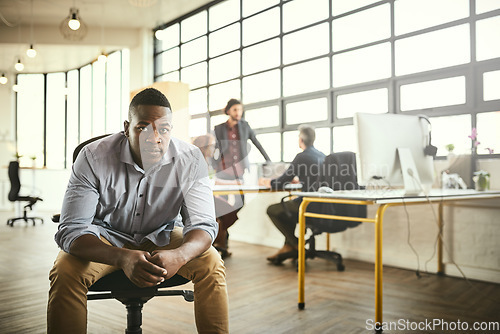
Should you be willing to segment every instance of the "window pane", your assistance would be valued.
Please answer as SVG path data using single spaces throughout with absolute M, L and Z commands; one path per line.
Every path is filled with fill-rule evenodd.
M 190 89 L 193 89 L 207 84 L 207 66 L 206 61 L 198 64 L 188 67 L 181 69 L 181 81 L 188 84 Z
M 240 25 L 241 24 L 237 23 L 217 31 L 209 35 L 209 52 L 210 58 L 226 52 L 236 49 L 240 48 Z
M 243 45 L 247 45 L 278 35 L 280 31 L 280 13 L 279 8 L 275 8 L 262 13 L 257 15 L 253 17 L 247 19 L 243 21 Z
M 179 71 L 174 71 L 161 76 L 155 79 L 157 80 L 154 81 L 171 81 L 175 82 L 179 81 Z
M 207 49 L 207 40 L 206 36 L 202 37 L 188 43 L 181 45 L 181 62 L 182 66 L 186 66 L 206 59 Z
M 274 99 L 279 98 L 280 94 L 280 70 L 274 70 L 272 71 L 266 72 L 256 75 L 250 76 L 243 78 L 243 99 L 245 103 L 250 103 Z
M 478 61 L 499 57 L 500 57 L 500 43 L 497 42 L 500 40 L 500 15 L 495 17 L 489 18 L 483 20 L 477 21 L 476 26 L 476 34 L 477 52 L 476 57 Z
M 333 52 L 376 41 L 390 37 L 391 32 L 390 19 L 390 4 L 385 4 L 370 9 L 333 20 L 332 25 L 332 30 Z M 367 29 L 368 25 L 371 28 Z
M 314 143 L 314 147 L 326 155 L 330 154 L 330 128 L 317 128 L 316 130 L 315 128 L 316 138 Z
M 253 14 L 259 11 L 263 10 L 272 6 L 279 3 L 279 0 L 243 0 L 243 17 L 245 17 Z
M 18 75 L 18 84 L 20 89 L 17 95 L 17 134 L 18 132 L 17 145 L 18 153 L 23 156 L 21 163 L 23 165 L 32 166 L 32 162 L 29 157 L 36 156 L 36 166 L 42 167 L 44 160 L 43 140 L 44 132 L 44 76 L 41 74 Z
M 246 109 L 244 115 L 245 120 L 249 123 L 252 129 L 265 128 L 270 127 L 279 126 L 279 106 L 270 106 L 256 109 Z
M 399 35 L 433 26 L 467 17 L 469 16 L 469 0 L 407 0 L 403 1 L 395 1 L 395 34 Z
M 500 110 L 495 112 L 491 112 L 481 113 L 477 114 L 477 127 L 478 139 L 480 143 L 477 148 L 477 152 L 480 154 L 486 154 L 490 153 L 489 149 L 493 150 L 493 153 L 500 153 L 500 132 L 498 130 L 500 123 Z
M 337 96 L 337 118 L 344 118 L 353 117 L 356 112 L 360 112 L 378 114 L 388 112 L 388 88 L 381 88 L 379 89 L 371 90 L 353 93 L 344 94 Z
M 335 55 L 333 57 L 333 86 L 336 87 L 371 81 L 390 77 L 391 73 L 391 47 L 389 43 L 381 44 L 352 51 Z
M 181 42 L 185 42 L 197 37 L 207 32 L 207 11 L 203 11 L 190 17 L 186 19 L 181 22 Z
M 497 0 L 476 0 L 476 14 L 479 14 L 490 11 L 500 8 L 500 2 Z
M 357 143 L 357 138 L 354 125 L 349 125 L 347 126 L 337 126 L 333 128 L 333 152 L 338 152 L 349 151 L 357 153 L 358 152 Z
M 493 100 L 500 99 L 500 70 L 489 72 L 483 73 L 483 97 L 484 101 L 488 101 Z
M 219 115 L 213 116 L 210 119 L 211 129 L 212 129 L 217 125 L 224 123 L 228 120 L 228 116 L 224 114 Z
M 368 5 L 376 2 L 380 0 L 358 0 L 354 1 L 350 0 L 335 0 L 333 1 L 332 2 L 332 15 L 335 16 L 354 10 Z
M 106 130 L 105 128 L 106 133 L 115 133 L 121 131 L 123 127 L 121 117 L 121 85 L 120 87 L 121 79 L 121 52 L 114 52 L 108 56 L 106 67 Z
M 396 75 L 402 75 L 468 63 L 470 60 L 470 48 L 469 25 L 467 24 L 445 29 L 395 41 Z
M 67 93 L 68 91 L 67 100 L 67 137 L 66 160 L 67 161 L 66 168 L 72 165 L 72 159 L 73 151 L 79 143 L 79 119 L 78 100 L 79 78 L 77 70 L 73 70 L 68 72 L 67 83 Z
M 163 52 L 160 56 L 157 57 L 161 62 L 161 73 L 165 73 L 173 71 L 178 69 L 179 67 L 179 48 L 177 47 L 167 51 Z
M 92 107 L 91 103 L 92 99 L 92 89 L 91 91 L 92 83 L 92 68 L 90 64 L 80 69 L 80 143 L 88 139 L 92 138 Z
M 453 152 L 456 154 L 470 154 L 471 148 L 471 140 L 467 137 L 471 132 L 471 119 L 470 115 L 456 115 L 458 116 L 435 117 L 430 118 L 432 126 L 432 144 L 438 148 L 437 155 L 442 156 L 449 154 L 445 147 L 452 143 L 455 147 Z
M 241 98 L 241 93 L 240 80 L 234 80 L 222 84 L 214 85 L 209 87 L 209 110 L 212 111 L 219 110 L 225 107 L 226 104 L 229 99 L 234 98 L 240 100 Z
M 105 100 L 105 62 L 98 62 L 100 61 L 92 63 L 92 72 L 93 70 L 92 79 L 92 136 L 102 135 L 106 133 L 105 126 L 105 115 L 106 111 Z
M 165 50 L 172 47 L 177 46 L 179 43 L 179 24 L 177 23 L 173 25 L 162 30 L 159 34 L 161 38 L 158 43 L 160 51 L 161 50 Z
M 327 89 L 329 86 L 329 63 L 328 58 L 324 58 L 283 68 L 283 92 L 285 96 L 287 96 L 299 94 Z
M 294 161 L 293 160 L 297 154 L 301 152 L 301 150 L 299 146 L 299 133 L 298 129 L 293 131 L 288 131 L 283 133 L 283 161 L 288 162 Z
M 209 27 L 211 31 L 226 25 L 235 21 L 240 18 L 240 0 L 227 0 L 209 8 Z
M 201 89 L 195 90 L 190 91 L 189 96 L 189 113 L 192 115 L 204 113 L 208 112 L 207 111 L 207 91 L 206 87 Z
M 283 31 L 286 32 L 311 24 L 322 20 L 328 18 L 329 4 L 329 0 L 294 0 L 283 5 Z
M 48 168 L 64 169 L 65 149 L 65 124 L 66 120 L 65 113 L 65 89 L 66 85 L 65 80 L 65 73 L 47 74 L 47 120 L 46 143 L 46 164 Z
M 209 80 L 210 84 L 219 82 L 237 77 L 240 75 L 240 53 L 241 52 L 238 51 L 222 56 L 213 59 L 209 61 Z
M 200 118 L 192 119 L 189 122 L 189 135 L 191 138 L 206 134 L 207 132 L 207 119 L 203 117 L 204 118 Z
M 413 110 L 437 107 L 452 105 L 465 104 L 466 100 L 466 96 L 465 77 L 461 76 L 462 77 L 456 77 L 423 82 L 401 86 L 401 111 Z
M 327 98 L 318 98 L 320 99 L 315 99 L 297 102 L 289 103 L 285 105 L 286 111 L 286 124 L 299 124 L 318 121 L 327 120 L 328 116 L 328 103 Z
M 256 136 L 259 141 L 262 145 L 272 161 L 280 161 L 281 145 L 281 139 L 279 133 L 269 133 L 265 134 L 259 134 Z M 262 163 L 266 161 L 258 149 L 251 143 L 250 150 L 248 158 L 251 163 Z
M 268 69 L 274 67 L 280 66 L 280 43 L 279 39 L 274 39 L 269 41 L 255 45 L 251 47 L 243 49 L 243 74 L 246 75 L 259 71 Z
M 283 41 L 283 61 L 285 64 L 295 62 L 301 60 L 318 56 L 329 53 L 329 45 L 328 41 L 329 37 L 329 26 L 327 22 L 323 24 L 306 29 L 284 36 Z

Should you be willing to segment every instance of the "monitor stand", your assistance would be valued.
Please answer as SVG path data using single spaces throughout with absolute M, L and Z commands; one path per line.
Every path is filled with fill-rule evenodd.
M 418 195 L 422 193 L 422 185 L 410 148 L 397 148 L 398 155 L 402 173 L 404 186 L 405 196 L 413 196 Z

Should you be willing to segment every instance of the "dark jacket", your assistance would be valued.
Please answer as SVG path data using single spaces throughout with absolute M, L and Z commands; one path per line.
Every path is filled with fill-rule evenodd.
M 302 191 L 313 191 L 317 189 L 316 185 L 319 173 L 319 167 L 323 162 L 325 155 L 312 146 L 306 148 L 303 152 L 299 153 L 290 164 L 287 170 L 278 178 L 271 180 L 271 188 L 276 189 L 282 189 L 286 184 L 291 182 L 296 175 L 302 185 Z
M 248 158 L 249 150 L 249 145 L 247 145 L 247 141 L 250 139 L 260 152 L 268 163 L 271 160 L 261 144 L 257 139 L 255 134 L 248 123 L 244 120 L 240 120 L 237 125 L 240 138 L 240 150 L 244 168 L 247 169 L 249 168 L 249 162 Z M 227 137 L 227 131 L 226 122 L 215 126 L 214 130 L 217 142 L 216 144 L 218 149 L 220 150 L 221 155 L 214 160 L 213 166 L 218 172 L 221 165 L 220 162 L 224 155 L 228 152 L 230 141 Z

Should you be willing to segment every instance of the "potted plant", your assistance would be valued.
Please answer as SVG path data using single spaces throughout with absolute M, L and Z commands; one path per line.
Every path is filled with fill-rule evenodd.
M 478 191 L 482 191 L 489 190 L 490 186 L 490 173 L 486 171 L 482 170 L 474 172 L 474 176 L 473 179 L 475 183 L 475 189 Z

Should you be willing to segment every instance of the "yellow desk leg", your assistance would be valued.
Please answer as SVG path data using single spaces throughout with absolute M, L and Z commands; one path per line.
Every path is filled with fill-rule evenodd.
M 303 199 L 301 204 L 299 208 L 299 222 L 298 220 L 299 228 L 298 253 L 298 308 L 302 311 L 305 307 L 305 229 L 305 218 L 304 214 L 309 203 L 309 200 Z
M 438 259 L 437 268 L 437 274 L 441 276 L 444 275 L 443 256 L 443 239 L 442 241 L 443 235 L 443 204 L 444 203 L 440 202 L 438 208 L 438 234 L 439 232 L 437 243 L 437 261 Z
M 383 301 L 383 265 L 382 254 L 383 232 L 383 217 L 384 213 L 388 206 L 387 204 L 379 206 L 376 214 L 375 231 L 375 323 L 382 325 Z

